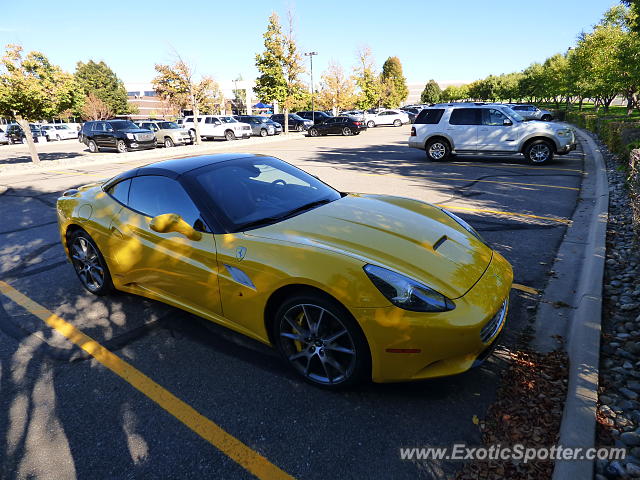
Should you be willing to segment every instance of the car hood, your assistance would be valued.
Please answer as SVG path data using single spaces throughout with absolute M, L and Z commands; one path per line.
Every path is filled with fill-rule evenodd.
M 118 130 L 119 132 L 136 134 L 137 133 L 153 133 L 151 130 L 147 129 L 143 129 L 139 128 L 135 129 L 133 128 L 129 128 L 131 129 L 126 129 Z
M 385 267 L 419 280 L 452 299 L 462 296 L 474 285 L 488 267 L 493 254 L 492 250 L 438 208 L 426 203 L 404 198 L 378 195 L 351 194 L 338 200 L 278 223 L 246 232 L 247 235 L 314 246 L 360 259 L 364 262 Z

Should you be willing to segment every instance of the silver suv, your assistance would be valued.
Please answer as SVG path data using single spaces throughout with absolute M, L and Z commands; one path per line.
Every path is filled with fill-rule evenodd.
M 515 111 L 519 114 L 526 120 L 534 120 L 551 121 L 553 118 L 553 113 L 547 110 L 540 109 L 534 105 L 528 104 L 507 104 L 508 107 Z
M 445 161 L 452 153 L 461 154 L 480 154 L 484 153 L 499 154 L 509 154 L 522 153 L 530 163 L 539 165 L 550 162 L 555 154 L 565 154 L 576 149 L 575 131 L 566 124 L 545 122 L 526 122 L 523 117 L 505 105 L 495 105 L 464 103 L 454 103 L 426 108 L 420 112 L 412 129 L 408 142 L 410 147 L 425 150 L 427 157 L 433 161 Z

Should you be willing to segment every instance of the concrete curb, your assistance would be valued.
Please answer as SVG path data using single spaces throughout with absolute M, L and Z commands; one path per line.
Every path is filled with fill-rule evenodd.
M 21 167 L 10 165 L 0 166 L 0 177 L 6 177 L 31 173 L 42 173 L 53 170 L 59 170 L 67 168 L 78 168 L 98 165 L 128 163 L 147 160 L 151 161 L 163 159 L 187 157 L 212 153 L 221 150 L 229 150 L 233 151 L 233 147 L 242 147 L 281 142 L 306 138 L 306 134 L 293 133 L 288 135 L 280 135 L 268 137 L 252 137 L 247 140 L 238 140 L 234 142 L 205 142 L 201 145 L 183 146 L 167 149 L 163 148 L 125 153 L 103 152 L 94 154 L 90 153 L 83 153 L 79 159 L 69 159 L 42 161 L 38 164 L 28 163 Z
M 608 184 L 604 161 L 599 148 L 588 134 L 577 128 L 579 136 L 586 151 L 585 162 L 586 177 L 583 182 L 578 205 L 572 217 L 572 222 L 558 251 L 558 257 L 553 265 L 558 277 L 550 281 L 545 292 L 549 291 L 549 297 L 568 298 L 568 308 L 557 308 L 558 304 L 543 302 L 536 318 L 536 340 L 533 345 L 544 351 L 552 344 L 548 335 L 559 334 L 564 336 L 570 363 L 568 389 L 561 425 L 559 443 L 563 447 L 581 447 L 583 451 L 594 446 L 596 419 L 603 279 L 606 250 L 606 232 L 608 217 Z M 593 479 L 594 460 L 556 460 L 552 480 Z

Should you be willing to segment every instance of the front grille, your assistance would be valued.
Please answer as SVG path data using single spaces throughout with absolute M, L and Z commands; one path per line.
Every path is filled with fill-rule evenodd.
M 135 135 L 135 139 L 139 141 L 150 141 L 154 139 L 155 139 L 155 135 L 152 133 L 138 133 L 136 134 Z
M 483 326 L 480 333 L 481 339 L 483 343 L 486 343 L 493 338 L 500 329 L 506 318 L 506 313 L 508 305 L 508 299 L 505 299 L 501 307 L 497 313 L 490 319 L 488 323 Z
M 243 126 L 243 129 L 245 130 L 249 130 L 252 128 L 249 126 Z

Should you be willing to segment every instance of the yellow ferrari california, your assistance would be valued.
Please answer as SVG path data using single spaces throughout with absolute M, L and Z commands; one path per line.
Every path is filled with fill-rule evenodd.
M 339 192 L 307 173 L 275 157 L 244 154 L 221 154 L 163 161 L 127 171 L 107 181 L 66 191 L 56 204 L 62 243 L 82 285 L 97 296 L 119 290 L 165 302 L 275 347 L 294 371 L 313 384 L 330 389 L 348 386 L 367 378 L 377 382 L 407 381 L 462 373 L 485 359 L 504 325 L 513 275 L 510 263 L 488 246 L 466 222 L 446 210 L 416 200 L 390 196 Z

